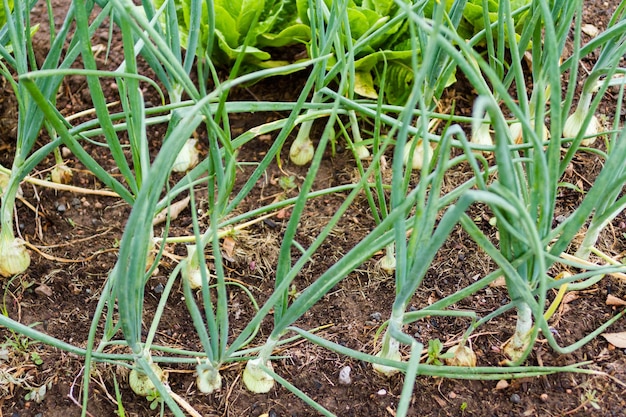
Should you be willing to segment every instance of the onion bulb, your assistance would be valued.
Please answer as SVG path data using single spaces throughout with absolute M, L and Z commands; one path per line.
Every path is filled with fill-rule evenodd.
M 30 266 L 30 256 L 24 244 L 24 242 L 19 239 L 13 237 L 11 232 L 7 234 L 3 233 L 0 236 L 0 275 L 4 277 L 9 277 L 23 272 Z
M 584 120 L 587 115 L 585 110 L 579 106 L 573 114 L 566 119 L 563 130 L 563 138 L 575 138 L 583 128 L 583 124 Z M 585 129 L 583 136 L 587 138 L 581 141 L 582 146 L 591 146 L 595 141 L 600 128 L 600 123 L 597 117 L 593 115 Z
M 130 372 L 129 379 L 129 384 L 132 390 L 138 395 L 146 397 L 156 391 L 156 387 L 147 374 L 140 370 L 134 369 Z M 168 379 L 164 372 L 157 364 L 151 363 L 150 367 L 160 381 L 164 382 Z
M 172 168 L 173 171 L 178 172 L 186 172 L 193 168 L 198 164 L 199 160 L 199 152 L 196 146 L 198 140 L 194 139 L 188 139 L 183 147 L 177 156 Z
M 315 150 L 313 143 L 308 135 L 306 137 L 302 135 L 298 135 L 296 139 L 292 144 L 290 148 L 289 157 L 291 161 L 296 165 L 301 166 L 305 165 L 310 162 L 313 158 Z
M 383 345 L 383 349 L 375 355 L 378 357 L 398 361 L 402 360 L 401 354 L 399 350 L 399 342 L 387 333 L 386 333 L 384 338 Z M 395 367 L 384 365 L 374 363 L 372 366 L 376 372 L 387 377 L 391 377 L 399 372 L 399 369 Z M 385 346 L 385 339 L 388 342 Z
M 73 176 L 72 170 L 66 165 L 62 164 L 63 165 L 55 165 L 51 173 L 51 178 L 52 182 L 59 184 L 70 184 Z
M 192 290 L 197 289 L 202 287 L 202 275 L 201 268 L 205 269 L 206 276 L 208 281 L 209 275 L 208 269 L 204 263 L 199 262 L 198 257 L 196 244 L 186 245 L 188 254 L 181 272 L 183 277 L 188 283 Z
M 424 165 L 428 165 L 433 155 L 433 151 L 429 144 L 424 147 L 423 139 L 419 138 L 420 139 L 414 138 L 409 141 L 405 145 L 403 158 L 405 166 L 410 165 L 413 170 L 420 170 Z M 411 155 L 411 150 L 413 147 L 413 142 L 416 141 L 412 154 Z
M 248 390 L 254 393 L 268 393 L 273 387 L 274 383 L 274 379 L 262 369 L 259 367 L 261 358 L 257 358 L 248 361 L 243 374 L 243 382 Z M 265 364 L 269 369 L 273 370 L 273 366 L 269 360 Z
M 446 353 L 446 356 L 452 356 L 445 359 L 446 364 L 452 366 L 475 367 L 477 362 L 477 358 L 476 355 L 470 347 L 459 344 L 451 347 Z
M 199 364 L 196 368 L 197 376 L 197 380 L 196 380 L 198 388 L 202 393 L 210 394 L 221 389 L 222 385 L 222 378 L 219 372 L 219 369 L 207 362 Z
M 513 122 L 509 127 L 510 133 L 514 144 L 520 144 L 524 143 L 523 132 L 523 128 L 521 122 Z M 549 138 L 549 131 L 545 124 L 544 124 L 542 128 L 542 141 L 546 142 Z
M 493 140 L 490 131 L 490 125 L 488 121 L 482 123 L 477 127 L 472 129 L 472 133 L 470 141 L 472 144 L 484 146 L 493 146 Z M 485 155 L 490 153 L 490 151 L 475 150 L 474 153 L 479 153 L 481 152 Z

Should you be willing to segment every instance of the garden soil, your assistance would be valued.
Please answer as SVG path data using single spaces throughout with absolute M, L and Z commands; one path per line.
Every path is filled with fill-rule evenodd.
M 117 246 L 132 208 L 116 197 L 60 191 L 26 182 L 16 212 L 19 234 L 31 245 L 32 263 L 26 274 L 2 282 L 2 308 L 11 318 L 77 346 L 85 347 L 90 324 L 108 273 L 116 261 Z M 585 368 L 600 371 L 597 375 L 562 373 L 549 376 L 499 381 L 470 381 L 418 376 L 411 401 L 410 416 L 626 416 L 626 353 L 599 337 L 569 355 L 555 354 L 544 340 L 538 340 L 527 365 L 557 366 L 587 362 Z M 275 371 L 337 416 L 394 417 L 402 387 L 403 375 L 386 378 L 375 373 L 370 366 L 301 340 L 281 346 L 274 363 Z M 83 358 L 27 339 L 0 328 L 0 417 L 72 417 L 81 415 Z M 343 280 L 295 324 L 304 329 L 316 329 L 326 339 L 363 352 L 377 352 L 377 332 L 389 313 L 395 291 L 393 279 L 376 265 L 380 254 Z M 222 368 L 223 389 L 208 396 L 197 391 L 193 366 L 165 366 L 171 388 L 204 416 L 301 417 L 318 415 L 280 384 L 266 394 L 254 395 L 245 390 L 241 378 L 243 364 L 235 362 Z M 286 209 L 243 230 L 223 246 L 228 279 L 245 285 L 260 304 L 272 293 L 274 265 L 290 210 Z M 494 265 L 459 228 L 440 250 L 410 308 L 418 309 L 472 283 L 494 269 Z M 608 276 L 593 287 L 569 294 L 550 322 L 561 346 L 581 339 L 620 311 L 607 303 L 607 295 L 626 300 L 625 282 Z M 294 282 L 293 297 L 352 248 L 375 226 L 366 199 L 360 196 L 343 217 L 335 230 Z M 91 374 L 88 416 L 119 416 L 114 381 L 118 382 L 125 416 L 159 416 L 146 399 L 137 396 L 129 389 L 125 369 L 99 363 Z M 307 170 L 291 164 L 283 148 L 281 169 L 275 163 L 237 210 L 243 213 L 278 198 L 295 196 Z M 163 345 L 192 350 L 201 349 L 178 285 L 174 287 L 155 341 Z M 514 331 L 515 315 L 508 313 L 487 323 L 469 340 L 481 366 L 498 365 L 503 359 L 499 348 Z M 231 100 L 295 100 L 307 74 L 297 73 L 231 91 Z M 318 189 L 351 183 L 357 178 L 355 160 L 341 141 L 325 157 L 314 187 Z M 422 342 L 438 338 L 446 347 L 456 344 L 469 323 L 466 319 L 430 317 L 411 324 L 406 330 Z M 342 193 L 311 201 L 304 213 L 296 240 L 306 247 L 346 198 Z M 16 103 L 7 82 L 0 97 L 0 165 L 11 165 L 16 131 Z M 168 245 L 159 269 L 146 285 L 146 321 L 148 326 L 169 272 L 186 253 L 183 245 Z M 58 108 L 66 116 L 91 108 L 90 95 L 84 78 L 74 76 L 66 78 L 58 94 Z M 457 309 L 470 309 L 482 316 L 508 301 L 506 288 L 495 286 L 483 290 L 453 306 Z M 588 153 L 577 156 L 562 180 L 589 189 L 602 161 Z M 113 30 L 110 51 L 105 51 L 110 34 L 105 26 L 94 36 L 94 44 L 104 47 L 98 58 L 100 67 L 114 70 L 123 59 L 119 31 Z M 600 238 L 601 249 L 618 260 L 625 252 L 626 216 L 620 215 Z M 231 334 L 237 334 L 254 312 L 243 292 L 232 289 L 230 295 Z M 617 2 L 585 1 L 584 22 L 603 29 Z M 70 153 L 64 155 L 74 174 L 71 184 L 95 192 L 104 188 Z M 241 162 L 259 162 L 274 140 L 268 134 L 248 143 L 237 156 Z M 285 115 L 260 113 L 231 116 L 232 135 Z M 460 77 L 446 97 L 463 112 L 470 113 L 474 95 Z M 44 58 L 47 35 L 45 2 L 39 2 L 33 11 L 42 23 L 34 42 L 39 59 Z M 580 194 L 573 190 L 561 193 L 554 221 L 575 209 Z M 188 207 L 172 222 L 171 236 L 193 234 L 191 215 Z M 489 222 L 491 215 L 484 207 L 474 206 L 471 214 L 485 231 L 496 234 Z M 115 164 L 105 148 L 92 146 L 89 152 L 109 171 Z M 157 152 L 165 128 L 158 125 L 148 132 L 153 152 Z M 31 176 L 46 180 L 55 160 L 47 158 Z M 471 174 L 460 169 L 445 179 L 452 188 Z M 615 107 L 609 95 L 600 110 L 612 123 Z M 115 82 L 102 81 L 110 102 L 118 98 Z M 237 173 L 239 188 L 251 172 L 250 164 L 242 164 Z M 271 330 L 271 323 L 264 322 L 254 343 L 262 343 Z M 350 365 L 351 384 L 339 383 L 339 371 Z M 64 15 L 64 0 L 52 0 L 59 23 Z M 196 190 L 198 209 L 206 208 L 206 190 Z M 160 99 L 148 86 L 144 92 L 148 105 Z M 46 385 L 46 393 L 38 398 L 28 389 Z M 620 320 L 607 331 L 626 331 L 625 320 Z M 295 188 L 281 187 L 281 178 L 291 177 Z M 42 132 L 39 146 L 48 140 Z M 144 64 L 144 74 L 152 74 Z M 589 69 L 593 62 L 582 62 Z

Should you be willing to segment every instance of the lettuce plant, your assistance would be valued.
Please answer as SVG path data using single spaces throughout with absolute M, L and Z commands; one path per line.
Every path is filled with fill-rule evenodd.
M 411 64 L 414 48 L 421 50 L 427 41 L 422 33 L 418 33 L 412 38 L 405 15 L 398 12 L 397 4 L 385 0 L 351 1 L 348 10 L 350 21 L 350 28 L 355 39 L 361 37 L 362 43 L 355 42 L 356 93 L 366 97 L 376 98 L 376 91 L 380 88 L 381 74 L 387 71 L 386 78 L 388 84 L 385 88 L 386 94 L 385 98 L 388 103 L 401 105 L 405 103 L 414 75 Z M 499 2 L 492 0 L 487 1 L 487 10 L 483 8 L 484 0 L 470 0 L 464 1 L 446 0 L 446 13 L 450 16 L 459 16 L 452 20 L 460 37 L 471 42 L 475 45 L 492 43 L 500 34 L 496 31 L 488 33 L 484 31 L 486 26 L 495 24 L 499 18 Z M 511 0 L 510 7 L 513 13 L 514 26 L 517 39 L 521 33 L 531 0 Z M 431 81 L 437 90 L 441 90 L 456 81 L 454 74 L 455 70 L 453 66 L 438 68 L 437 79 Z M 432 20 L 435 0 L 424 2 L 417 2 L 414 12 Z M 369 29 L 377 25 L 380 29 L 373 31 Z M 503 39 L 507 37 L 505 27 Z
M 264 47 L 281 47 L 309 41 L 310 37 L 310 28 L 297 20 L 295 0 L 282 1 L 274 0 L 216 0 L 212 2 L 201 2 L 200 27 L 200 34 L 196 52 L 197 57 L 210 58 L 214 65 L 227 67 L 232 65 L 240 54 L 244 54 L 243 59 L 245 63 L 260 67 L 281 65 L 281 62 L 271 61 L 271 55 Z M 160 8 L 169 1 L 174 3 L 178 22 L 181 45 L 187 45 L 193 12 L 198 2 L 193 0 L 152 0 L 155 7 Z
M 7 16 L 5 11 L 5 7 L 9 12 L 13 10 L 13 0 L 4 0 L 2 3 L 2 7 L 0 7 L 0 29 L 4 26 L 7 21 Z

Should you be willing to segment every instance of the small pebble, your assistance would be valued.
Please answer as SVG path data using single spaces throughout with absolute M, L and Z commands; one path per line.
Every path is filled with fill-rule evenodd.
M 61 149 L 61 153 L 63 157 L 63 158 L 67 158 L 72 155 L 72 153 L 70 149 L 66 147 L 62 147 Z
M 153 288 L 154 293 L 159 294 L 163 292 L 164 291 L 164 287 L 163 284 L 159 283 Z
M 542 393 L 540 397 L 543 402 L 547 402 L 549 397 L 548 396 L 546 393 Z
M 369 315 L 372 320 L 379 321 L 380 321 L 382 317 L 382 314 L 379 312 L 375 312 Z
M 338 380 L 340 384 L 345 385 L 349 385 L 353 382 L 350 376 L 351 371 L 351 367 L 349 366 L 344 366 L 340 371 Z
M 515 393 L 510 396 L 510 401 L 515 404 L 519 404 L 521 401 L 521 397 L 517 394 Z
M 388 392 L 384 389 L 379 389 L 381 390 L 377 391 L 377 395 L 381 396 L 385 396 L 387 393 Z
M 457 395 L 455 392 L 451 391 L 448 395 L 448 396 L 450 399 L 454 399 L 458 396 Z
M 66 207 L 65 204 L 62 203 L 57 206 L 57 211 L 61 213 L 65 212 L 66 211 Z

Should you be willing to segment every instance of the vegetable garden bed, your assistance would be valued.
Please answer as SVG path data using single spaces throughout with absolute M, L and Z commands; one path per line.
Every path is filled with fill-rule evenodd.
M 29 138 L 35 149 L 49 150 L 22 179 L 15 209 L 10 208 L 11 227 L 30 254 L 29 268 L 4 278 L 0 354 L 0 416 L 173 415 L 177 407 L 188 416 L 309 416 L 325 412 L 343 416 L 435 415 L 620 415 L 626 413 L 622 302 L 626 297 L 621 265 L 626 219 L 620 208 L 624 174 L 613 156 L 621 153 L 622 91 L 618 81 L 598 86 L 607 90 L 593 105 L 604 135 L 581 149 L 582 134 L 553 147 L 531 116 L 542 115 L 553 133 L 565 130 L 566 120 L 584 96 L 583 83 L 603 56 L 598 48 L 583 49 L 613 26 L 618 35 L 597 46 L 617 48 L 607 59 L 608 74 L 618 80 L 622 21 L 609 21 L 618 5 L 593 1 L 581 2 L 581 22 L 600 29 L 598 35 L 569 24 L 561 63 L 543 47 L 519 63 L 516 81 L 528 80 L 520 89 L 493 79 L 516 71 L 497 63 L 511 54 L 497 40 L 476 46 L 494 73 L 490 83 L 482 82 L 472 64 L 456 70 L 453 84 L 445 76 L 439 93 L 424 93 L 409 80 L 406 89 L 436 99 L 436 105 L 401 91 L 386 97 L 381 67 L 413 55 L 388 53 L 357 90 L 370 98 L 354 94 L 349 73 L 336 72 L 333 83 L 324 79 L 336 58 L 323 62 L 340 30 L 332 27 L 332 12 L 316 16 L 329 37 L 319 36 L 317 52 L 298 44 L 283 48 L 275 37 L 261 47 L 291 63 L 293 72 L 244 81 L 225 93 L 229 71 L 218 68 L 195 98 L 189 85 L 167 85 L 158 70 L 176 74 L 176 68 L 150 65 L 149 58 L 130 59 L 134 27 L 119 20 L 125 1 L 111 2 L 103 21 L 89 35 L 93 45 L 60 77 L 60 89 L 48 97 L 41 86 L 55 74 L 9 68 L 24 97 L 42 97 L 22 104 L 46 119 L 43 130 Z M 18 110 L 13 89 L 5 77 L 0 105 L 0 165 L 11 168 L 29 120 L 24 108 Z M 51 0 L 56 31 L 49 30 L 46 2 L 36 3 L 31 14 L 38 27 L 32 38 L 34 57 L 40 67 L 50 55 L 50 34 L 60 34 L 68 9 L 62 0 Z M 571 104 L 556 121 L 549 101 L 560 93 L 536 87 L 555 83 L 537 64 L 568 66 L 567 56 L 577 51 L 575 33 L 581 36 L 580 78 L 560 72 L 563 101 Z M 619 265 L 592 273 L 581 260 L 592 213 L 608 213 L 588 261 L 601 266 L 616 260 Z M 131 379 L 144 377 L 153 362 L 166 372 L 161 394 L 144 380 L 146 399 L 130 389 Z M 284 127 L 296 124 L 314 140 L 313 162 L 293 160 L 296 131 Z M 257 356 L 257 376 L 273 370 L 279 379 L 264 393 L 250 393 L 250 375 L 243 372 Z M 503 131 L 517 111 L 529 119 L 520 143 Z M 200 168 L 182 166 L 195 157 L 174 158 L 188 137 L 199 153 Z M 404 168 L 402 146 L 413 152 L 423 151 L 425 163 L 413 170 Z M 469 141 L 485 126 L 491 137 L 513 139 L 511 146 Z M 70 41 L 86 34 L 86 21 L 78 21 L 64 45 L 62 57 L 71 56 Z M 531 345 L 510 340 L 518 325 L 534 336 Z M 180 67 L 189 70 L 189 82 L 203 85 L 179 48 Z M 71 178 L 52 180 L 55 164 L 69 167 Z M 78 71 L 83 67 L 115 72 L 126 58 L 125 75 Z M 569 233 L 574 216 L 591 204 L 578 229 Z M 484 88 L 492 82 L 498 109 L 492 108 Z M 583 339 L 586 343 L 559 354 L 552 345 L 569 346 Z M 410 104 L 391 107 L 373 94 Z M 192 273 L 200 286 L 192 289 L 183 276 Z M 194 255 L 189 245 L 201 243 L 205 256 Z M 566 257 L 560 259 L 549 249 L 561 245 Z M 529 304 L 531 326 L 520 323 Z M 427 71 L 408 67 L 416 81 Z M 504 97 L 502 92 L 521 93 L 528 99 Z M 416 131 L 431 142 L 411 141 Z M 55 140 L 61 145 L 56 157 L 49 144 Z M 89 21 L 105 16 L 97 6 Z M 119 137 L 119 154 L 109 141 Z M 412 30 L 427 24 L 416 18 Z M 528 283 L 515 282 L 527 272 Z M 436 62 L 437 52 L 423 51 Z

